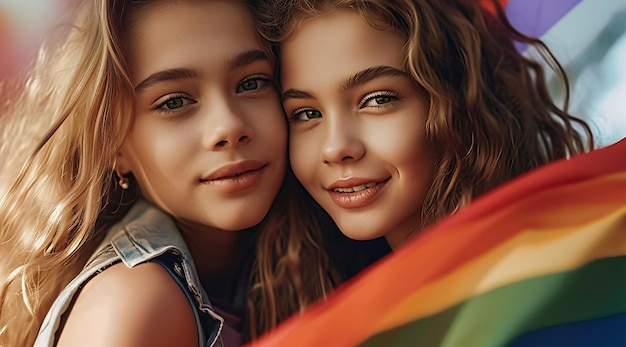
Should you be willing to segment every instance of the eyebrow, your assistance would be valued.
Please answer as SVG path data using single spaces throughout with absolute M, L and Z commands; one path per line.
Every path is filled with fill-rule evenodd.
M 177 68 L 173 69 L 170 69 L 157 72 L 151 75 L 139 83 L 135 88 L 135 92 L 139 92 L 157 83 L 169 81 L 195 78 L 199 76 L 198 72 L 187 68 Z M 260 50 L 249 50 L 239 54 L 229 63 L 229 67 L 232 69 L 240 68 L 251 64 L 258 61 L 270 61 L 266 53 Z
M 340 90 L 347 90 L 366 83 L 375 79 L 383 77 L 401 77 L 410 78 L 409 74 L 396 68 L 389 66 L 374 66 L 376 67 L 371 67 L 358 72 L 350 76 L 340 84 Z M 300 99 L 313 99 L 314 95 L 311 93 L 303 90 L 293 89 L 289 89 L 283 92 L 282 97 L 283 101 L 293 98 Z
M 359 85 L 364 84 L 368 82 L 377 78 L 384 77 L 410 77 L 409 74 L 396 68 L 389 66 L 376 66 L 358 72 L 347 78 L 340 86 L 342 90 L 346 90 L 351 89 Z
M 185 68 L 175 68 L 156 72 L 145 79 L 138 84 L 135 88 L 135 92 L 139 92 L 157 83 L 175 80 L 189 79 L 194 78 L 198 76 L 197 72 L 193 70 Z
M 285 100 L 292 99 L 314 99 L 314 96 L 310 93 L 305 91 L 294 89 L 289 89 L 285 91 L 284 91 L 282 95 L 282 101 L 284 102 Z
M 243 52 L 238 55 L 234 58 L 230 64 L 230 69 L 236 69 L 253 63 L 259 61 L 270 61 L 266 53 L 260 50 L 249 50 L 244 52 Z

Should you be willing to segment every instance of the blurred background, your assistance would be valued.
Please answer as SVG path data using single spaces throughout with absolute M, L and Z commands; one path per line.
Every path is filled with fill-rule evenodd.
M 567 71 L 572 89 L 570 111 L 587 119 L 594 128 L 598 143 L 603 146 L 613 143 L 626 136 L 626 0 L 501 0 L 512 22 L 520 31 L 543 39 L 553 51 Z M 29 66 L 36 54 L 36 48 L 47 35 L 54 31 L 55 25 L 65 21 L 79 0 L 0 0 L 0 82 L 8 79 Z M 563 87 L 552 81 L 551 90 L 556 100 L 563 100 Z M 518 47 L 528 55 L 535 54 L 524 47 Z
M 74 0 L 0 0 L 0 80 L 16 74 L 16 70 L 24 68 L 31 62 L 35 55 L 37 47 L 48 31 L 53 30 L 55 25 L 62 21 L 78 1 Z
M 570 112 L 587 119 L 594 129 L 598 143 L 603 146 L 608 145 L 626 137 L 626 0 L 509 0 L 507 7 L 507 11 L 515 26 L 523 32 L 542 38 L 554 53 L 564 67 L 569 78 L 571 88 Z M 563 100 L 563 89 L 553 81 L 551 87 L 555 99 Z

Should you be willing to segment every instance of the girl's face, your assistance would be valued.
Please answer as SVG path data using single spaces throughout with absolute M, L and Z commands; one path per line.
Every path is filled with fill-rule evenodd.
M 283 181 L 286 163 L 287 127 L 278 96 L 270 81 L 274 71 L 258 40 L 251 16 L 238 1 L 187 2 L 161 2 L 147 7 L 136 14 L 125 41 L 130 60 L 132 82 L 135 87 L 136 113 L 133 125 L 118 158 L 118 168 L 123 174 L 132 173 L 140 186 L 143 196 L 171 214 L 183 224 L 195 227 L 207 226 L 223 230 L 239 230 L 258 224 L 266 214 Z
M 294 35 L 281 46 L 282 77 L 284 108 L 289 119 L 290 137 L 290 159 L 296 176 L 312 196 L 332 217 L 344 234 L 354 239 L 366 240 L 385 235 L 392 248 L 402 243 L 410 232 L 419 229 L 422 203 L 432 181 L 434 167 L 425 138 L 425 119 L 427 112 L 427 103 L 404 67 L 403 38 L 393 32 L 375 30 L 357 14 L 342 9 L 303 23 Z

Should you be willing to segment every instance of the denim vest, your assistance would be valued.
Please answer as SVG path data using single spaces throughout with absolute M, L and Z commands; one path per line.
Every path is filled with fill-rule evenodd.
M 62 291 L 52 305 L 43 322 L 34 345 L 36 347 L 51 347 L 56 345 L 57 331 L 61 322 L 61 317 L 71 305 L 76 295 L 85 283 L 109 267 L 121 261 L 129 268 L 148 261 L 156 262 L 163 266 L 178 284 L 185 294 L 193 310 L 197 326 L 199 346 L 223 347 L 220 335 L 225 321 L 215 313 L 204 290 L 201 285 L 189 251 L 179 231 L 171 217 L 143 200 L 139 200 L 119 223 L 109 229 L 101 245 L 78 276 L 71 281 Z

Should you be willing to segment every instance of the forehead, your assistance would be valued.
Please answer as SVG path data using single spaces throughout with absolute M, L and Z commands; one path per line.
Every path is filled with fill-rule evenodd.
M 188 67 L 192 68 L 222 62 L 244 50 L 261 49 L 253 18 L 241 1 L 159 1 L 136 9 L 128 20 L 128 29 L 125 34 L 124 41 L 132 72 L 133 80 L 139 79 L 150 71 L 162 70 L 174 67 Z
M 404 39 L 397 32 L 390 30 L 380 30 L 373 27 L 356 12 L 343 9 L 327 13 L 321 16 L 307 20 L 301 23 L 293 34 L 281 46 L 281 62 L 283 86 L 286 88 L 297 87 L 312 81 L 320 80 L 325 76 L 340 76 L 350 75 L 367 68 L 384 65 L 394 67 L 400 70 L 404 70 Z M 298 86 L 290 86 L 297 83 Z
M 206 1 L 198 0 L 158 0 L 154 1 L 141 2 L 127 6 L 123 11 L 124 24 L 127 30 L 140 32 L 148 27 L 151 29 L 156 30 L 163 26 L 167 26 L 172 22 L 179 24 L 190 23 L 187 27 L 197 25 L 198 21 L 207 24 L 213 24 L 209 27 L 216 29 L 226 23 L 234 21 L 239 26 L 252 27 L 254 22 L 251 12 L 246 6 L 243 1 L 229 0 L 210 0 Z

